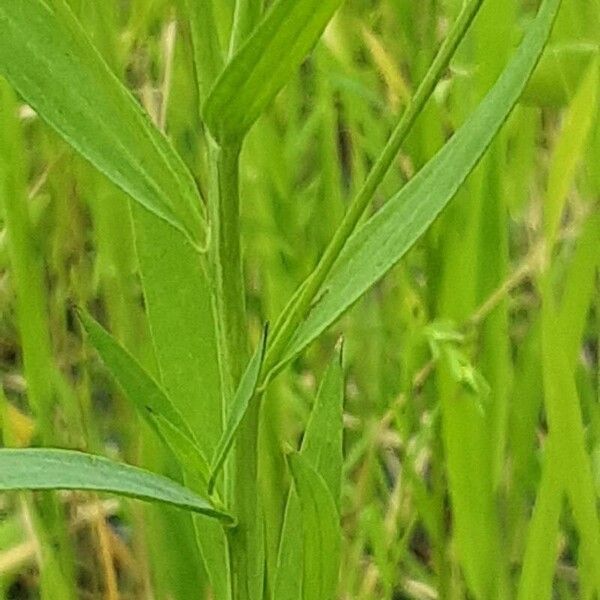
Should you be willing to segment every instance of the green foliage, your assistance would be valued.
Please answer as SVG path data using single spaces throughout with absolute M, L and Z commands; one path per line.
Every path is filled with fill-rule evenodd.
M 241 46 L 217 80 L 203 107 L 203 117 L 212 134 L 219 143 L 240 141 L 251 126 L 273 100 L 276 95 L 295 72 L 319 38 L 330 19 L 341 4 L 341 0 L 278 0 L 273 5 L 247 41 Z
M 286 360 L 295 356 L 337 319 L 408 252 L 449 202 L 478 162 L 518 100 L 545 46 L 560 4 L 557 0 L 544 3 L 536 20 L 532 23 L 525 39 L 514 57 L 496 84 L 470 118 L 436 156 L 409 183 L 401 192 L 394 197 L 350 238 L 326 281 L 321 288 L 308 318 L 299 328 L 286 351 Z
M 0 44 L 0 72 L 46 121 L 89 161 L 147 209 L 187 234 L 193 242 L 202 245 L 206 236 L 206 226 L 199 197 L 190 173 L 166 140 L 152 124 L 126 89 L 122 86 L 91 44 L 83 29 L 63 0 L 59 0 L 50 6 L 41 0 L 26 0 L 15 4 L 4 4 L 0 9 L 2 24 L 2 40 Z
M 5 491 L 24 490 L 88 490 L 102 492 L 109 492 L 146 501 L 160 502 L 216 518 L 227 524 L 232 524 L 233 520 L 231 516 L 215 507 L 209 502 L 170 480 L 138 468 L 108 460 L 102 457 L 73 451 L 48 449 L 3 449 L 0 453 L 0 465 L 3 474 L 0 480 L 0 489 Z
M 339 510 L 341 499 L 341 488 L 343 457 L 342 441 L 343 431 L 343 410 L 344 386 L 341 355 L 333 360 L 326 373 L 313 407 L 298 456 L 307 463 L 304 469 L 312 468 L 313 472 L 307 475 L 313 479 L 320 477 L 333 501 L 335 506 Z M 317 543 L 312 539 L 308 539 L 303 534 L 303 521 L 302 510 L 314 510 L 305 504 L 312 499 L 304 498 L 304 508 L 298 496 L 297 487 L 293 487 L 288 493 L 277 561 L 277 569 L 273 597 L 283 600 L 298 600 L 311 592 L 303 587 L 303 571 L 298 567 L 303 565 L 309 550 L 305 543 Z M 339 561 L 337 548 L 327 548 L 327 553 L 323 552 L 323 546 L 318 544 L 316 548 L 311 548 L 310 552 L 316 553 L 315 560 L 337 565 Z M 307 564 L 304 570 L 305 580 L 312 578 L 305 570 L 317 568 Z M 302 481 L 301 486 L 309 486 L 310 482 Z M 331 593 L 323 589 L 321 593 Z M 320 482 L 314 484 L 322 487 Z M 333 538 L 330 543 L 336 544 Z M 298 469 L 303 470 L 303 464 Z
M 302 599 L 309 600 L 317 598 L 330 599 L 334 597 L 337 586 L 339 563 L 338 559 L 340 544 L 339 516 L 332 496 L 325 481 L 301 454 L 291 454 L 288 459 L 302 513 L 303 551 L 303 586 Z
M 250 402 L 255 398 L 260 374 L 264 359 L 268 336 L 268 326 L 265 326 L 260 342 L 240 381 L 239 386 L 232 401 L 222 438 L 217 445 L 211 465 L 211 473 L 208 490 L 212 491 L 219 473 L 233 444 L 238 429 L 248 409 Z
M 478 0 L 439 2 L 336 0 L 24 0 L 0 6 L 0 142 L 0 487 L 6 519 L 0 525 L 0 598 L 150 598 L 237 600 L 309 600 L 343 598 L 591 599 L 600 594 L 600 416 L 598 271 L 600 123 L 598 117 L 600 0 Z M 122 495 L 151 502 L 124 502 Z
M 206 486 L 209 475 L 209 467 L 194 439 L 194 434 L 167 394 L 152 377 L 98 322 L 85 311 L 78 311 L 79 317 L 91 343 L 97 351 L 114 378 L 141 415 L 164 441 L 178 458 L 182 466 L 189 465 L 194 467 L 195 475 L 203 480 Z

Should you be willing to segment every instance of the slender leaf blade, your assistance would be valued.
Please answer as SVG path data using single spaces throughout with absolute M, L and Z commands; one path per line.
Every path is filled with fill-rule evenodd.
M 203 208 L 194 180 L 183 162 L 166 139 L 151 122 L 134 98 L 118 80 L 93 46 L 80 24 L 63 0 L 50 5 L 42 0 L 23 0 L 18 2 L 3 2 L 0 6 L 0 72 L 46 122 L 91 163 L 144 207 L 183 232 L 196 246 L 205 244 L 206 228 Z
M 394 197 L 350 238 L 322 288 L 307 319 L 300 325 L 287 348 L 282 364 L 294 357 L 333 323 L 396 264 L 421 237 L 452 199 L 482 157 L 517 102 L 539 59 L 550 34 L 561 0 L 545 0 L 519 48 L 496 83 L 474 113 L 434 158 Z
M 572 370 L 563 346 L 557 308 L 551 297 L 552 290 L 548 286 L 543 290 L 542 329 L 542 350 L 544 390 L 544 400 L 549 429 L 549 436 L 558 446 L 558 451 L 549 453 L 547 457 L 556 459 L 556 471 L 564 486 L 573 514 L 573 520 L 581 541 L 580 556 L 582 583 L 590 582 L 595 588 L 596 592 L 600 592 L 600 521 L 597 509 L 597 496 L 594 481 L 592 461 L 586 446 L 586 434 L 581 407 L 581 403 Z
M 5 491 L 28 490 L 79 490 L 114 493 L 120 495 L 148 501 L 165 503 L 197 513 L 216 518 L 226 523 L 233 524 L 233 518 L 213 505 L 210 501 L 205 499 L 167 478 L 133 466 L 109 460 L 103 457 L 70 450 L 46 449 L 1 449 L 0 454 L 0 490 Z
M 342 363 L 343 354 L 341 348 L 333 358 L 326 372 L 308 423 L 301 448 L 301 454 L 307 458 L 327 484 L 337 507 L 340 508 L 343 460 L 343 415 L 344 393 L 344 377 Z
M 343 429 L 344 381 L 341 350 L 334 358 L 328 368 L 321 385 L 304 435 L 300 453 L 325 481 L 338 510 L 340 506 L 343 459 L 342 443 Z M 296 491 L 293 487 L 288 495 L 277 561 L 277 569 L 274 586 L 274 598 L 281 600 L 298 600 L 302 593 L 302 566 L 304 561 L 301 506 Z
M 341 539 L 339 517 L 334 500 L 325 481 L 310 464 L 308 460 L 299 453 L 293 453 L 288 458 L 289 463 L 302 512 L 302 527 L 304 550 L 303 586 L 302 599 L 307 600 L 330 600 L 334 598 L 338 580 Z
M 164 416 L 177 427 L 192 435 L 185 421 L 157 382 L 127 350 L 86 311 L 79 309 L 78 315 L 90 342 L 96 350 L 114 378 L 129 398 L 139 410 L 143 417 L 148 411 Z
M 215 451 L 211 466 L 211 475 L 209 483 L 209 492 L 213 489 L 218 475 L 234 442 L 235 436 L 251 402 L 255 395 L 265 354 L 268 335 L 268 325 L 266 325 L 260 342 L 243 375 L 234 397 L 225 428 Z
M 554 456 L 558 450 L 557 445 L 550 439 L 546 446 L 542 475 L 532 516 L 527 532 L 527 540 L 518 590 L 517 600 L 536 600 L 540 598 L 551 598 L 554 573 L 559 546 L 557 542 L 564 489 L 564 485 L 559 472 L 560 459 Z
M 214 321 L 212 317 L 210 284 L 197 253 L 178 232 L 137 205 L 131 204 L 136 245 L 155 360 L 153 375 L 167 393 L 194 433 L 203 456 L 211 457 L 221 435 L 223 410 L 217 356 Z M 212 519 L 198 516 L 194 520 L 196 536 L 210 580 L 215 600 L 230 600 L 232 587 L 227 542 L 223 528 Z M 194 482 L 186 475 L 185 479 L 187 487 L 194 487 Z
M 522 102 L 538 106 L 564 107 L 568 105 L 572 99 L 571 93 L 578 88 L 589 64 L 600 52 L 600 48 L 597 43 L 576 40 L 552 45 L 547 47 L 523 94 Z
M 218 36 L 212 0 L 185 0 L 185 6 L 190 23 L 194 50 L 194 59 L 197 83 L 200 100 L 203 101 L 206 97 L 223 66 L 223 55 Z
M 167 394 L 153 378 L 125 348 L 88 313 L 79 309 L 78 314 L 90 342 L 96 350 L 113 377 L 128 398 L 135 406 L 140 414 L 171 449 L 185 469 L 193 465 L 206 482 L 208 478 L 208 465 L 194 440 L 193 433 Z
M 168 446 L 177 458 L 183 472 L 185 483 L 194 489 L 198 489 L 196 485 L 192 485 L 192 481 L 197 482 L 202 490 L 206 490 L 208 485 L 209 475 L 210 475 L 208 462 L 192 438 L 179 428 L 171 421 L 164 416 L 159 414 L 154 414 L 150 410 L 150 420 L 153 421 L 158 434 Z
M 546 242 L 550 248 L 554 244 L 560 221 L 576 171 L 586 149 L 586 143 L 598 114 L 598 67 L 600 59 L 593 59 L 564 118 L 564 122 L 553 153 L 549 170 L 548 187 L 544 205 L 544 229 Z
M 301 64 L 307 54 L 317 42 L 327 24 L 344 0 L 278 0 L 268 11 L 246 43 L 242 45 L 215 83 L 203 107 L 204 120 L 213 136 L 219 143 L 240 141 L 249 129 Z

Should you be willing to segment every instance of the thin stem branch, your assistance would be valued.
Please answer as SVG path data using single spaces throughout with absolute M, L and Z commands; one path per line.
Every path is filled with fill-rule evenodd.
M 227 401 L 231 400 L 248 358 L 248 344 L 246 328 L 245 301 L 241 252 L 239 214 L 239 146 L 222 148 L 213 143 L 211 150 L 212 190 L 210 203 L 211 219 L 211 262 L 213 274 L 219 359 L 224 395 Z
M 469 0 L 462 10 L 411 101 L 359 192 L 353 200 L 344 218 L 314 271 L 291 299 L 274 328 L 271 346 L 266 357 L 264 373 L 266 378 L 281 358 L 292 335 L 309 310 L 322 285 L 349 238 L 355 230 L 378 188 L 392 164 L 408 134 L 442 76 L 457 48 L 465 35 L 482 4 L 483 0 Z

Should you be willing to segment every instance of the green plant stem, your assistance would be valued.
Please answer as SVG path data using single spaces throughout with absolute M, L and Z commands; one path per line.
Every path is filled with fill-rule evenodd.
M 213 145 L 211 149 L 212 176 L 211 213 L 211 258 L 214 286 L 214 299 L 218 354 L 225 410 L 230 406 L 236 389 L 248 359 L 248 344 L 240 237 L 239 210 L 239 146 L 229 147 L 220 147 Z M 257 476 L 257 457 L 259 402 L 255 402 L 250 407 L 240 426 L 236 441 L 233 466 L 228 473 L 230 480 L 226 486 L 231 508 L 238 521 L 237 527 L 228 533 L 233 579 L 233 597 L 237 600 L 253 600 L 261 586 L 260 577 L 263 569 L 262 544 L 263 537 L 259 518 Z
M 211 220 L 211 262 L 214 280 L 214 297 L 216 312 L 219 361 L 224 394 L 227 401 L 231 400 L 248 358 L 244 292 L 240 237 L 239 212 L 239 146 L 223 148 L 213 145 L 211 149 L 212 186 L 212 197 L 210 202 Z
M 385 147 L 350 206 L 344 218 L 314 271 L 291 299 L 274 328 L 272 342 L 265 361 L 264 373 L 267 378 L 271 370 L 278 366 L 278 362 L 295 330 L 309 310 L 326 278 L 349 238 L 356 228 L 399 151 L 406 138 L 442 76 L 457 48 L 465 35 L 484 0 L 470 0 L 463 8 L 411 101 L 389 139 Z

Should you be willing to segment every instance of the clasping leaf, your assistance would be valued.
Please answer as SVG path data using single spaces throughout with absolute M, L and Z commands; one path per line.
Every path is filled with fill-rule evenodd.
M 219 143 L 239 142 L 257 119 L 299 67 L 306 56 L 318 40 L 329 21 L 343 0 L 277 0 L 269 10 L 252 35 L 234 56 L 217 80 L 203 107 L 204 120 L 213 136 Z

